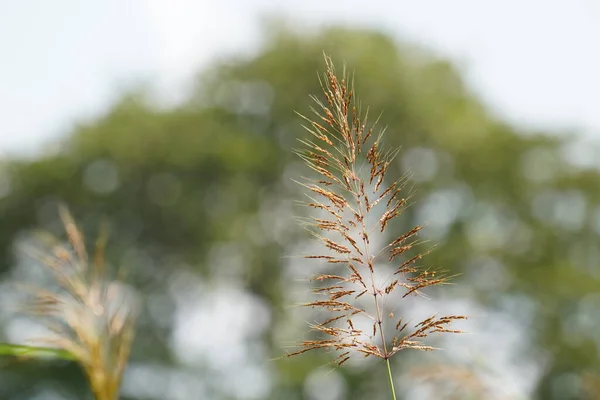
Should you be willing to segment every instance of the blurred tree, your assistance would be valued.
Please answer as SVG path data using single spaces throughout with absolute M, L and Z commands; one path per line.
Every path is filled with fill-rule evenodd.
M 109 259 L 130 266 L 132 277 L 145 296 L 159 296 L 166 311 L 177 307 L 169 291 L 171 273 L 198 272 L 206 279 L 240 279 L 246 290 L 262 298 L 272 308 L 271 329 L 262 338 L 274 357 L 281 355 L 281 332 L 290 326 L 289 278 L 282 260 L 302 238 L 290 223 L 291 201 L 299 195 L 288 178 L 302 172 L 292 152 L 296 139 L 304 134 L 294 110 L 307 111 L 310 94 L 320 92 L 315 74 L 322 69 L 322 50 L 340 64 L 344 60 L 356 75 L 357 93 L 372 110 L 383 111 L 382 124 L 391 127 L 385 140 L 404 149 L 389 176 L 396 176 L 410 169 L 417 189 L 414 204 L 401 224 L 430 222 L 426 234 L 440 245 L 427 261 L 462 274 L 452 295 L 472 299 L 489 308 L 507 313 L 528 332 L 519 345 L 522 358 L 536 360 L 543 373 L 535 391 L 535 399 L 585 399 L 581 377 L 600 368 L 597 331 L 600 327 L 600 275 L 598 271 L 600 220 L 600 172 L 572 165 L 563 151 L 575 138 L 558 138 L 534 132 L 521 132 L 494 117 L 465 85 L 452 64 L 416 47 L 395 41 L 382 33 L 348 28 L 330 28 L 317 34 L 298 34 L 271 23 L 264 47 L 251 56 L 227 58 L 200 74 L 190 97 L 178 107 L 162 110 L 141 93 L 127 94 L 105 115 L 76 127 L 65 139 L 59 151 L 31 160 L 8 159 L 3 166 L 11 181 L 11 190 L 1 201 L 0 256 L 4 277 L 16 262 L 14 245 L 30 228 L 60 229 L 55 204 L 65 201 L 88 230 L 105 216 L 113 223 Z M 180 363 L 169 344 L 174 312 L 165 312 L 160 323 L 148 308 L 141 318 L 134 362 L 176 366 Z M 316 355 L 274 362 L 272 399 L 301 399 L 307 376 L 329 359 Z M 339 371 L 346 379 L 347 399 L 386 398 L 386 390 L 377 390 L 381 370 L 348 367 Z M 18 377 L 23 386 L 3 387 L 2 399 L 22 399 L 25 385 L 45 385 L 65 375 L 63 368 L 44 372 L 45 379 L 31 373 L 35 365 Z M 214 262 L 214 248 L 224 245 L 242 258 L 241 268 Z M 215 389 L 212 398 L 229 398 Z M 410 356 L 397 358 L 398 363 L 413 361 Z

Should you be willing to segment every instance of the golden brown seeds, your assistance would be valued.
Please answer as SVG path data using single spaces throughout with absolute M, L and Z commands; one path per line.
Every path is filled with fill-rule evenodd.
M 303 184 L 320 200 L 312 200 L 308 206 L 326 214 L 325 218 L 313 218 L 310 222 L 314 235 L 331 255 L 309 255 L 304 258 L 324 260 L 336 272 L 318 275 L 311 280 L 323 282 L 332 281 L 334 285 L 316 288 L 314 292 L 323 300 L 308 302 L 306 306 L 323 310 L 330 314 L 323 323 L 311 326 L 322 338 L 303 342 L 301 349 L 289 355 L 295 355 L 316 349 L 327 349 L 341 352 L 335 360 L 341 366 L 355 353 L 387 359 L 403 349 L 433 350 L 422 342 L 431 333 L 456 333 L 460 330 L 449 329 L 448 325 L 463 316 L 431 317 L 420 322 L 411 331 L 401 317 L 394 326 L 398 334 L 389 341 L 385 339 L 386 324 L 394 325 L 395 311 L 392 302 L 385 300 L 400 288 L 403 296 L 418 294 L 425 288 L 445 283 L 446 277 L 436 277 L 432 271 L 425 270 L 417 264 L 424 253 L 414 254 L 403 260 L 385 287 L 375 276 L 380 262 L 404 257 L 413 251 L 418 241 L 410 240 L 420 232 L 422 226 L 416 226 L 391 241 L 374 237 L 388 230 L 391 221 L 400 216 L 407 205 L 407 200 L 401 195 L 406 180 L 399 179 L 386 186 L 387 176 L 393 165 L 392 161 L 397 152 L 384 150 L 382 134 L 373 135 L 373 128 L 359 110 L 351 82 L 346 75 L 339 79 L 330 58 L 326 58 L 326 72 L 321 80 L 325 102 L 315 98 L 314 121 L 302 117 L 310 122 L 308 131 L 318 139 L 319 145 L 307 140 L 300 141 L 309 148 L 301 156 L 318 178 Z M 372 324 L 372 332 L 363 332 L 353 319 L 358 315 L 368 318 Z M 366 292 L 373 295 L 368 308 L 364 308 Z M 346 321 L 349 329 L 339 326 L 342 320 Z M 376 247 L 381 242 L 389 244 Z
M 114 400 L 117 396 L 122 376 L 129 357 L 129 353 L 134 334 L 134 325 L 136 317 L 136 308 L 132 301 L 120 303 L 120 297 L 127 297 L 122 283 L 108 278 L 104 266 L 104 251 L 107 237 L 101 235 L 97 241 L 95 251 L 90 263 L 83 236 L 66 208 L 60 208 L 60 214 L 69 242 L 67 246 L 55 247 L 47 252 L 35 252 L 35 255 L 53 275 L 61 290 L 53 293 L 40 287 L 32 292 L 33 297 L 24 309 L 34 315 L 42 318 L 41 322 L 55 335 L 39 338 L 36 342 L 58 347 L 71 353 L 87 375 L 92 389 L 98 400 Z

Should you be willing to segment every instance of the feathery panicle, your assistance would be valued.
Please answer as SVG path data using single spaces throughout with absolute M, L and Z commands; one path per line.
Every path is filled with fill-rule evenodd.
M 459 365 L 436 365 L 438 366 L 427 365 L 427 366 L 412 368 L 409 376 L 413 379 L 421 381 L 429 386 L 446 399 L 453 400 L 457 400 L 466 398 L 479 399 L 492 399 L 499 400 L 499 397 L 492 396 L 483 379 L 476 374 L 471 368 Z
M 401 319 L 394 319 L 394 312 L 384 317 L 384 309 L 394 310 L 391 295 L 400 292 L 401 298 L 411 295 L 419 295 L 423 289 L 445 283 L 449 277 L 417 265 L 424 254 L 411 252 L 419 242 L 416 238 L 422 226 L 416 226 L 382 246 L 376 245 L 392 221 L 400 216 L 407 206 L 407 198 L 403 196 L 406 177 L 388 182 L 387 172 L 398 151 L 386 151 L 382 143 L 383 131 L 377 134 L 360 111 L 360 106 L 355 97 L 354 88 L 345 71 L 340 79 L 336 75 L 331 59 L 325 56 L 326 71 L 321 80 L 325 102 L 314 96 L 313 119 L 300 115 L 306 122 L 303 126 L 310 134 L 310 138 L 300 140 L 305 148 L 296 152 L 319 177 L 300 182 L 308 191 L 308 207 L 315 209 L 319 216 L 309 219 L 308 224 L 311 232 L 323 246 L 324 254 L 306 255 L 307 259 L 317 259 L 329 264 L 339 265 L 339 271 L 334 274 L 319 274 L 312 279 L 324 285 L 314 290 L 320 299 L 304 304 L 308 307 L 324 310 L 327 315 L 326 320 L 311 327 L 321 338 L 303 342 L 299 350 L 288 355 L 297 355 L 315 349 L 325 349 L 338 351 L 337 363 L 341 365 L 356 353 L 387 360 L 402 349 L 434 350 L 423 340 L 433 333 L 459 333 L 448 326 L 454 321 L 466 318 L 462 316 L 432 316 L 411 327 Z M 396 271 L 384 286 L 375 279 L 376 265 L 381 262 L 392 262 Z M 359 329 L 356 317 L 370 321 L 368 330 Z M 370 296 L 369 307 L 365 307 L 364 296 Z M 391 340 L 385 339 L 388 332 L 395 332 Z
M 39 343 L 60 348 L 70 353 L 85 371 L 97 400 L 114 400 L 118 398 L 118 391 L 127 362 L 134 334 L 134 326 L 137 312 L 132 299 L 126 299 L 124 289 L 120 282 L 108 278 L 104 264 L 104 251 L 107 235 L 105 231 L 99 237 L 96 243 L 95 250 L 90 262 L 82 234 L 66 208 L 60 208 L 60 214 L 66 233 L 69 246 L 56 246 L 49 250 L 34 250 L 33 254 L 51 273 L 60 289 L 56 292 L 37 287 L 25 289 L 31 296 L 31 301 L 23 305 L 23 309 L 31 315 L 39 317 L 41 322 L 53 335 L 34 339 Z

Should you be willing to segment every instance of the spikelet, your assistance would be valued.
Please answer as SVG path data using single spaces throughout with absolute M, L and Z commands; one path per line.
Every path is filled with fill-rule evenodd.
M 106 234 L 99 236 L 92 259 L 89 259 L 83 236 L 68 211 L 63 207 L 60 214 L 68 240 L 68 246 L 57 245 L 50 249 L 32 249 L 32 254 L 52 275 L 59 287 L 59 291 L 52 291 L 39 287 L 23 287 L 31 296 L 30 300 L 23 305 L 23 310 L 38 319 L 51 333 L 47 336 L 33 339 L 38 343 L 59 348 L 70 353 L 83 369 L 88 377 L 91 388 L 97 400 L 117 400 L 121 380 L 129 357 L 137 311 L 136 300 L 125 292 L 125 286 L 117 280 L 110 280 L 104 266 L 104 250 L 106 243 Z
M 402 349 L 434 350 L 423 340 L 433 333 L 460 333 L 448 327 L 454 321 L 466 318 L 458 315 L 442 316 L 434 315 L 410 327 L 401 318 L 397 320 L 393 311 L 384 318 L 384 307 L 395 309 L 388 298 L 399 290 L 403 297 L 420 294 L 426 288 L 445 283 L 449 278 L 438 272 L 420 267 L 417 262 L 426 254 L 413 252 L 421 226 L 416 226 L 382 246 L 375 247 L 372 237 L 386 231 L 392 221 L 401 216 L 407 205 L 407 197 L 403 196 L 406 178 L 388 181 L 386 176 L 397 151 L 384 150 L 383 131 L 377 133 L 367 122 L 368 112 L 362 117 L 354 92 L 353 85 L 344 71 L 341 79 L 337 77 L 331 59 L 325 56 L 326 72 L 320 80 L 325 102 L 314 96 L 313 119 L 301 115 L 305 122 L 303 126 L 310 135 L 300 141 L 305 147 L 296 152 L 317 175 L 316 179 L 307 178 L 300 183 L 308 192 L 306 205 L 320 214 L 309 219 L 306 225 L 323 248 L 323 254 L 307 255 L 306 259 L 317 259 L 339 267 L 333 274 L 322 274 L 312 277 L 314 281 L 326 284 L 314 290 L 320 299 L 308 302 L 305 306 L 326 311 L 326 321 L 310 326 L 321 338 L 302 342 L 298 350 L 287 355 L 293 356 L 317 349 L 333 350 L 339 354 L 335 361 L 342 366 L 352 355 L 372 356 L 387 360 Z M 393 263 L 395 272 L 385 286 L 379 286 L 375 279 L 376 265 L 381 262 Z M 359 316 L 371 321 L 368 331 L 361 330 L 355 320 Z M 358 299 L 368 295 L 373 299 L 369 308 L 358 306 Z M 396 334 L 389 342 L 384 335 L 393 329 Z

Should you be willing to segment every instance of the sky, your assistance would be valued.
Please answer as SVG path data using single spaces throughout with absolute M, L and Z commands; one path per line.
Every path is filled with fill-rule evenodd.
M 287 16 L 292 22 L 308 27 L 338 23 L 379 28 L 401 39 L 420 43 L 456 62 L 470 86 L 497 115 L 515 124 L 533 128 L 577 131 L 591 138 L 600 138 L 600 114 L 597 107 L 600 90 L 600 54 L 597 50 L 597 40 L 600 36 L 600 4 L 595 0 L 428 0 L 415 1 L 395 0 L 328 0 L 295 0 L 279 1 L 257 0 L 144 0 L 83 2 L 78 0 L 38 0 L 20 1 L 0 0 L 0 118 L 0 154 L 31 154 L 44 149 L 54 138 L 67 134 L 75 122 L 101 114 L 124 90 L 141 83 L 152 84 L 165 98 L 175 100 L 183 95 L 192 75 L 216 57 L 241 51 L 254 52 L 260 44 L 260 16 L 276 14 Z

